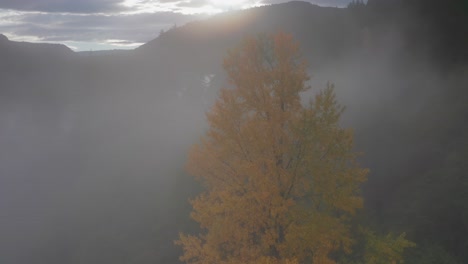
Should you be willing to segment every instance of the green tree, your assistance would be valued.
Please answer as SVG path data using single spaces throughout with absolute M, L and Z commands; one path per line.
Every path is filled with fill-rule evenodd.
M 333 256 L 341 252 L 350 253 L 354 242 L 351 230 L 353 217 L 363 204 L 359 186 L 366 180 L 367 170 L 358 166 L 353 148 L 353 138 L 351 130 L 341 128 L 338 124 L 343 108 L 337 103 L 332 85 L 321 91 L 307 104 L 302 104 L 300 93 L 311 89 L 305 84 L 309 79 L 306 69 L 306 64 L 299 54 L 299 46 L 290 35 L 279 33 L 272 36 L 246 39 L 242 45 L 230 52 L 224 62 L 224 67 L 229 77 L 230 88 L 222 89 L 219 98 L 211 112 L 207 114 L 210 127 L 200 143 L 194 146 L 190 153 L 187 168 L 206 188 L 204 192 L 191 201 L 193 208 L 192 217 L 203 228 L 200 235 L 181 235 L 177 243 L 183 247 L 182 261 L 195 264 L 210 263 L 336 263 Z

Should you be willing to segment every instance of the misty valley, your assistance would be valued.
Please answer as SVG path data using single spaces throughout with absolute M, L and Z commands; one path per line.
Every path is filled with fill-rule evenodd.
M 64 45 L 15 41 L 0 33 L 0 264 L 52 264 L 247 263 L 365 263 L 460 264 L 468 262 L 468 4 L 463 0 L 446 1 L 426 0 L 369 0 L 352 2 L 346 7 L 324 7 L 305 2 L 295 1 L 226 12 L 174 27 L 135 49 L 77 52 Z M 295 182 L 277 194 L 285 201 L 271 198 L 276 186 L 269 186 L 271 178 L 250 175 L 267 175 L 269 170 L 286 174 L 295 166 L 301 170 L 314 179 Z M 258 208 L 276 202 L 280 204 L 263 216 Z M 260 196 L 248 197 L 252 188 Z M 239 182 L 242 188 L 226 188 Z

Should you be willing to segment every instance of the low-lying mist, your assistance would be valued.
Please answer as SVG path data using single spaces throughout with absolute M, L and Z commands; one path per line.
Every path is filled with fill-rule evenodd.
M 151 46 L 123 54 L 99 56 L 70 54 L 52 58 L 50 62 L 31 63 L 27 57 L 18 58 L 15 65 L 1 67 L 0 129 L 0 263 L 89 263 L 177 263 L 180 249 L 172 244 L 179 231 L 197 230 L 189 219 L 190 208 L 187 199 L 194 196 L 200 188 L 184 171 L 187 152 L 206 129 L 205 112 L 209 110 L 215 99 L 219 88 L 227 85 L 220 60 L 227 50 L 237 45 L 243 33 L 256 34 L 264 25 L 259 22 L 252 32 L 245 30 L 211 43 L 213 50 L 200 43 L 193 52 L 209 50 L 190 58 L 178 56 L 177 38 L 187 37 L 185 32 L 198 24 L 168 32 Z M 330 32 L 304 36 L 308 31 L 291 22 L 283 27 L 295 26 L 290 30 L 307 44 L 301 46 L 305 54 L 320 54 L 320 64 L 310 61 L 312 93 L 325 87 L 328 80 L 336 85 L 337 100 L 346 107 L 341 124 L 354 129 L 357 150 L 363 152 L 361 163 L 370 169 L 369 181 L 365 186 L 366 208 L 383 218 L 400 219 L 386 207 L 405 207 L 396 203 L 399 186 L 414 179 L 414 175 L 424 175 L 431 168 L 428 164 L 443 156 L 440 148 L 463 137 L 463 131 L 454 125 L 463 121 L 464 101 L 460 90 L 468 84 L 466 67 L 459 66 L 447 73 L 430 56 L 412 55 L 408 52 L 407 41 L 398 27 L 383 31 L 363 29 L 348 35 L 362 34 L 362 42 L 349 41 L 355 46 L 345 48 L 340 55 L 312 49 L 327 46 L 326 44 L 306 45 L 334 33 Z M 280 12 L 282 8 L 296 8 L 282 5 L 257 10 L 261 19 L 274 19 L 264 11 Z M 327 9 L 327 17 L 346 17 L 336 27 L 352 18 L 339 15 L 346 10 Z M 351 28 L 359 28 L 357 21 Z

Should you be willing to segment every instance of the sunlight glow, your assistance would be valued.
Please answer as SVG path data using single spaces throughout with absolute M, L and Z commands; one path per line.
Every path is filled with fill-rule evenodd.
M 168 12 L 172 11 L 175 9 L 178 2 L 161 3 L 161 2 L 153 0 L 124 0 L 120 5 L 128 9 L 129 10 L 121 13 L 124 14 L 138 14 L 147 13 Z
M 228 1 L 222 0 L 210 0 L 211 4 L 215 7 L 220 9 L 223 11 L 235 10 L 244 9 L 255 7 L 257 7 L 263 5 L 262 1 L 242 0 L 232 0 Z
M 223 7 L 226 9 L 238 9 L 245 5 L 246 2 L 250 2 L 246 0 L 232 0 L 228 1 L 222 0 L 212 0 L 210 1 L 214 6 L 219 7 Z
M 193 1 L 191 0 L 185 0 L 164 2 L 156 0 L 125 0 L 120 4 L 129 10 L 123 13 L 128 14 L 150 13 L 163 12 L 174 12 L 186 14 L 202 14 L 211 15 L 233 10 L 243 9 L 262 5 L 260 0 L 256 1 L 248 0 L 207 0 L 204 5 L 197 6 L 187 5 Z

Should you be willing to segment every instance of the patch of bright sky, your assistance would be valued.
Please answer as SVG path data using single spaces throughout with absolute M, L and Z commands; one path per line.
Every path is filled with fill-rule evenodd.
M 60 43 L 63 44 L 75 51 L 95 51 L 102 50 L 125 49 L 133 49 L 144 44 L 144 43 L 135 42 L 131 42 L 124 40 L 113 39 L 109 39 L 104 41 L 64 41 Z M 51 43 L 48 41 L 44 41 L 40 38 L 36 36 L 19 35 L 9 32 L 5 32 L 4 35 L 9 39 L 13 41 L 23 42 L 42 43 Z
M 126 40 L 112 39 L 107 39 L 104 44 L 103 42 L 102 44 L 106 45 L 110 45 L 115 47 L 124 48 L 135 48 L 139 46 L 144 44 L 145 43 L 131 42 L 130 42 Z
M 232 10 L 245 9 L 259 6 L 263 5 L 261 1 L 243 0 L 232 0 L 228 1 L 220 0 L 211 0 L 210 3 L 204 6 L 195 8 L 179 8 L 178 12 L 186 14 L 205 14 L 209 15 L 216 14 Z
M 17 35 L 11 32 L 5 32 L 1 33 L 3 34 L 10 40 L 22 42 L 20 41 L 29 42 L 43 43 L 43 42 L 39 37 L 35 36 L 21 35 Z
M 132 11 L 123 12 L 126 14 L 152 13 L 161 12 L 176 12 L 184 14 L 203 14 L 210 15 L 232 10 L 249 8 L 261 5 L 261 1 L 243 0 L 213 0 L 207 1 L 207 4 L 199 7 L 188 7 L 183 5 L 190 2 L 190 0 L 184 0 L 165 3 L 154 0 L 126 0 L 120 4 Z
M 228 1 L 220 0 L 210 0 L 213 6 L 219 7 L 225 10 L 234 9 L 240 9 L 246 6 L 249 6 L 253 4 L 248 2 L 252 2 L 253 1 L 243 0 L 232 0 Z
M 121 13 L 126 14 L 134 14 L 147 13 L 168 12 L 172 11 L 177 8 L 175 7 L 178 2 L 172 3 L 159 3 L 158 1 L 146 0 L 125 0 L 119 5 L 121 5 L 129 10 Z
M 116 40 L 108 40 L 104 42 L 88 42 L 70 41 L 66 41 L 62 43 L 67 46 L 71 49 L 75 51 L 97 51 L 102 50 L 129 49 L 133 49 L 145 43 L 128 43 L 124 41 Z

